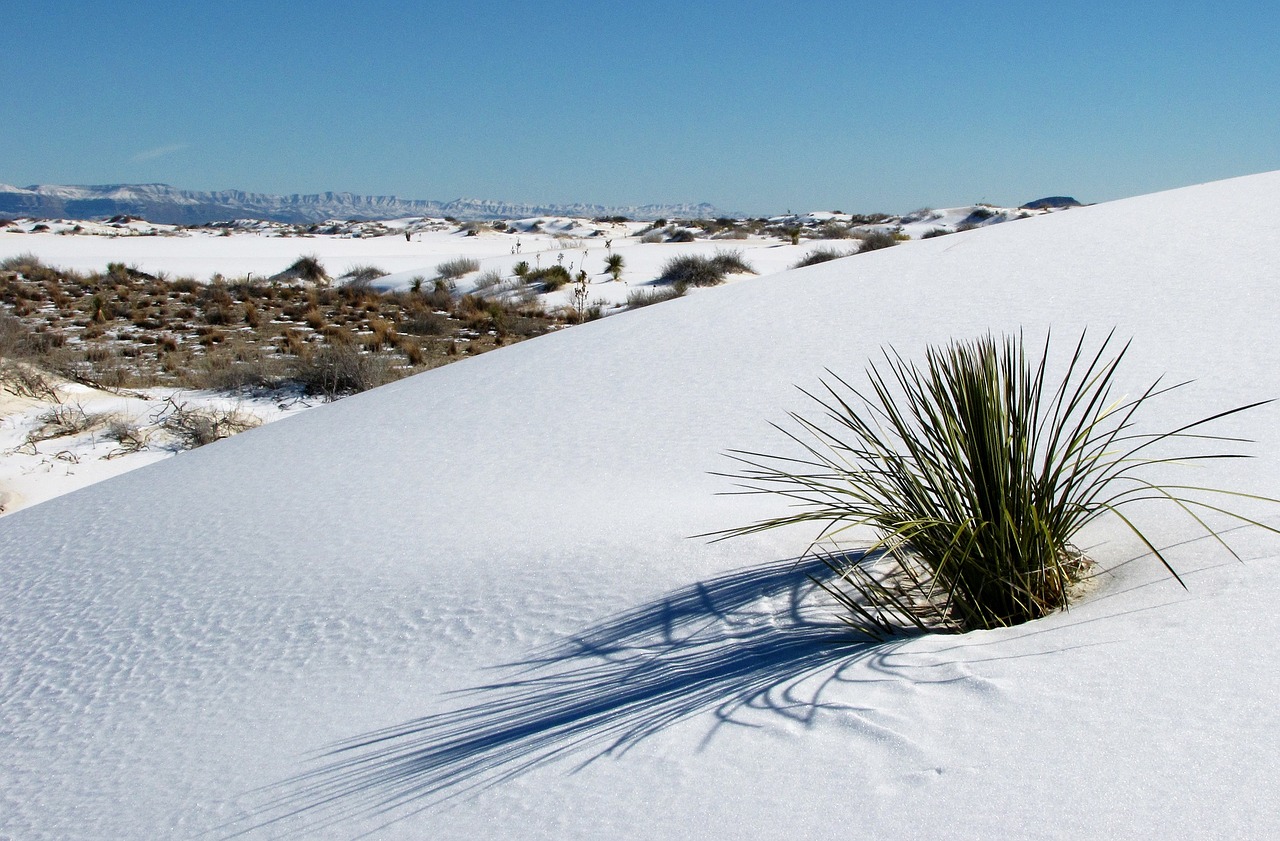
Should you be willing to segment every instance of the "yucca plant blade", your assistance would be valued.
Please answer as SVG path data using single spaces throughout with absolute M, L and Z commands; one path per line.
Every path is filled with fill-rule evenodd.
M 1242 444 L 1243 439 L 1204 433 L 1202 427 L 1270 402 L 1258 401 L 1216 413 L 1165 432 L 1145 433 L 1135 427 L 1144 406 L 1186 384 L 1153 383 L 1133 399 L 1116 399 L 1119 370 L 1132 341 L 1114 350 L 1114 329 L 1093 349 L 1083 332 L 1067 354 L 1063 376 L 1052 378 L 1050 335 L 1036 354 L 1028 355 L 1023 336 L 985 337 L 928 349 L 920 366 L 886 348 L 881 365 L 866 368 L 867 389 L 860 390 L 829 369 L 820 394 L 802 390 L 822 411 L 819 421 L 792 414 L 798 432 L 777 427 L 800 452 L 796 457 L 733 450 L 729 455 L 744 469 L 730 474 L 743 493 L 772 493 L 792 502 L 792 512 L 708 536 L 724 539 L 796 524 L 821 522 L 820 541 L 869 525 L 879 534 L 872 546 L 899 559 L 890 579 L 881 579 L 864 567 L 840 566 L 838 552 L 822 556 L 836 577 L 820 585 L 843 607 L 850 626 L 874 635 L 885 633 L 886 622 L 914 629 L 963 630 L 1016 624 L 1065 607 L 1082 562 L 1071 549 L 1074 534 L 1104 513 L 1117 516 L 1181 584 L 1177 571 L 1123 509 L 1139 501 L 1157 500 L 1176 506 L 1229 550 L 1225 540 L 1197 511 L 1212 512 L 1278 533 L 1276 528 L 1200 498 L 1226 495 L 1278 503 L 1267 497 L 1189 485 L 1162 484 L 1141 475 L 1155 468 L 1248 456 L 1234 451 L 1159 452 L 1166 445 Z

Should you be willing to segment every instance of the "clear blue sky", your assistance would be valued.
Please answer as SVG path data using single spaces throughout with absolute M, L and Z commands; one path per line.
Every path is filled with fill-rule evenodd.
M 1280 167 L 1280 3 L 950 2 L 613 2 L 238 2 L 22 2 L 0 10 L 5 39 L 0 107 L 0 183 L 165 183 L 185 188 L 294 193 L 334 190 L 444 200 L 465 196 L 530 201 L 621 203 L 700 201 L 747 213 L 826 209 L 897 212 L 980 201 L 1011 204 L 1058 193 L 1099 201 Z

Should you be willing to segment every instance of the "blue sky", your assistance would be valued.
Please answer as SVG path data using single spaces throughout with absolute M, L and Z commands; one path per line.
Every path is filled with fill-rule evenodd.
M 708 201 L 725 210 L 759 213 L 827 209 L 894 212 L 983 201 L 1009 205 L 1056 193 L 1094 202 L 1280 167 L 1280 49 L 1280 3 L 948 2 L 660 2 L 283 2 L 153 3 L 6 3 L 3 14 L 6 41 L 0 113 L 0 183 L 165 183 L 186 188 L 302 193 L 330 190 L 444 200 L 465 196 L 524 201 L 626 203 Z

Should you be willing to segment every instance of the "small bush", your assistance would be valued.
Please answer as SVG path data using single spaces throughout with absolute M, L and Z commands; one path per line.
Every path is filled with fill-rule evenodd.
M 667 237 L 665 242 L 672 243 L 687 243 L 694 242 L 696 239 L 694 232 L 686 228 L 673 228 Z
M 479 263 L 475 258 L 459 257 L 439 264 L 435 268 L 437 279 L 455 280 L 471 272 L 478 271 L 480 267 Z
M 636 309 L 681 297 L 685 294 L 686 290 L 683 285 L 678 284 L 672 287 L 657 289 L 634 289 L 628 295 L 626 302 L 627 309 Z
M 400 327 L 403 332 L 422 336 L 436 336 L 445 334 L 449 330 L 450 322 L 449 317 L 433 312 L 423 312 L 403 322 Z
M 261 425 L 261 419 L 240 409 L 192 408 L 171 398 L 165 408 L 161 428 L 168 433 L 185 449 L 195 449 Z
M 277 277 L 283 279 L 296 279 L 318 285 L 328 284 L 330 277 L 316 255 L 304 255 L 299 258 Z
M 710 258 L 698 255 L 683 255 L 672 258 L 663 267 L 657 282 L 699 287 L 718 285 L 724 282 L 726 275 L 733 273 L 754 273 L 753 269 L 743 260 L 740 251 L 718 251 Z
M 118 446 L 106 455 L 103 459 L 111 459 L 143 450 L 147 447 L 146 433 L 134 421 L 117 417 L 109 422 L 105 435 L 108 439 L 116 442 Z
M 815 239 L 849 239 L 855 236 L 849 225 L 840 222 L 830 221 L 821 225 L 812 232 Z
M 379 278 L 386 276 L 387 272 L 373 265 L 359 265 L 351 268 L 340 278 L 344 285 L 355 286 L 367 286 Z
M 529 284 L 540 284 L 544 292 L 554 292 L 570 282 L 571 277 L 567 268 L 561 265 L 554 265 L 544 268 L 536 269 L 528 272 L 524 277 L 524 281 Z
M 730 454 L 746 470 L 734 476 L 748 492 L 776 493 L 786 498 L 794 512 L 718 535 L 742 535 L 798 523 L 823 523 L 827 540 L 861 525 L 874 526 L 880 537 L 857 556 L 842 552 L 823 554 L 838 578 L 818 582 L 846 610 L 845 621 L 856 631 L 879 639 L 906 628 L 951 632 L 1007 626 L 1038 618 L 1068 605 L 1074 583 L 1089 564 L 1071 542 L 1082 527 L 1105 514 L 1117 514 L 1180 583 L 1177 573 L 1151 541 L 1121 512 L 1132 504 L 1163 500 L 1181 510 L 1225 546 L 1221 536 L 1198 515 L 1208 512 L 1280 532 L 1223 508 L 1218 495 L 1246 497 L 1240 493 L 1156 482 L 1149 470 L 1240 457 L 1238 453 L 1205 451 L 1206 442 L 1238 441 L 1202 434 L 1204 424 L 1262 404 L 1241 406 L 1167 432 L 1138 433 L 1134 421 L 1151 400 L 1172 390 L 1156 382 L 1134 399 L 1120 397 L 1115 375 L 1128 346 L 1108 359 L 1110 336 L 1092 351 L 1082 334 L 1059 381 L 1050 377 L 1049 340 L 1038 356 L 1026 354 L 1021 337 L 985 338 L 928 350 L 923 368 L 887 352 L 886 372 L 869 367 L 870 391 L 859 391 L 837 377 L 816 400 L 824 415 L 820 422 L 793 415 L 801 430 L 788 436 L 805 451 L 799 457 L 737 452 Z M 1170 444 L 1183 444 L 1184 451 L 1160 452 Z
M 13 271 L 23 275 L 30 276 L 40 269 L 46 268 L 38 256 L 30 252 L 26 252 L 5 258 L 0 261 L 0 271 Z
M 832 248 L 816 248 L 791 267 L 794 268 L 800 268 L 817 264 L 849 256 L 851 252 L 847 252 Z
M 7 360 L 0 360 L 0 389 L 16 396 L 56 402 L 60 402 L 56 384 L 46 375 L 32 366 Z
M 892 234 L 885 232 L 872 232 L 862 236 L 860 245 L 857 252 L 859 254 L 890 247 L 898 244 L 898 239 Z
M 362 392 L 390 382 L 395 378 L 388 362 L 385 358 L 361 352 L 357 347 L 348 344 L 326 346 L 306 359 L 300 359 L 295 366 L 292 377 L 301 384 L 308 394 L 320 395 L 332 399 L 343 395 Z
M 28 433 L 27 440 L 31 443 L 78 434 L 99 426 L 106 422 L 107 416 L 103 414 L 88 413 L 81 405 L 56 405 L 38 417 L 38 426 Z
M 624 259 L 621 254 L 611 253 L 606 258 L 605 264 L 606 270 L 612 277 L 615 282 L 620 280 L 621 275 L 624 264 Z
M 479 276 L 475 282 L 475 288 L 477 291 L 488 290 L 498 286 L 502 281 L 502 274 L 496 269 L 490 269 Z

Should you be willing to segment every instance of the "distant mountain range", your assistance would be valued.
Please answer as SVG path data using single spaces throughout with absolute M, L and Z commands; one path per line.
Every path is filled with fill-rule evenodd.
M 634 219 L 677 218 L 713 218 L 723 214 L 710 204 L 659 204 L 616 206 L 589 204 L 534 204 L 460 198 L 452 201 L 408 200 L 392 196 L 364 196 L 343 192 L 282 196 L 233 190 L 212 192 L 182 190 L 163 184 L 80 186 L 38 185 L 22 188 L 0 184 L 0 215 L 73 219 L 91 219 L 121 215 L 137 216 L 158 223 L 191 225 L 245 218 L 263 219 L 291 223 L 305 223 L 336 219 L 384 219 L 417 216 L 450 217 L 461 220 L 517 219 L 538 216 L 574 216 L 579 217 L 624 216 Z

